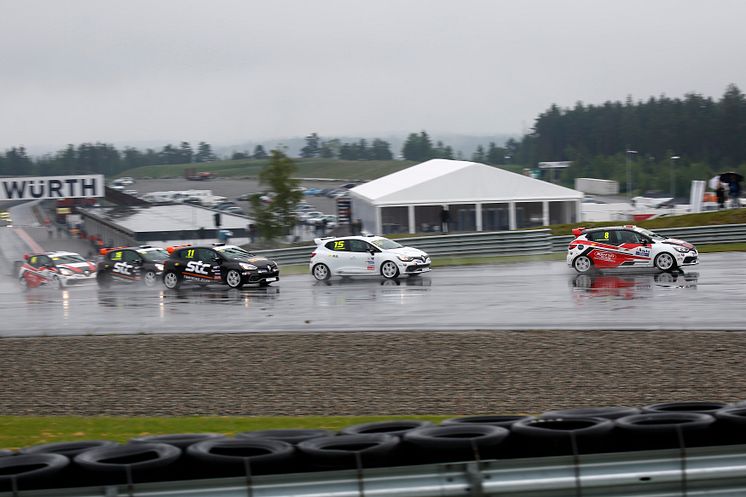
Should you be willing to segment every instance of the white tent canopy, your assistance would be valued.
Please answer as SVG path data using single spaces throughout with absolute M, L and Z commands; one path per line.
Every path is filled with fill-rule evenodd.
M 353 217 L 361 219 L 366 230 L 382 233 L 432 231 L 474 231 L 510 229 L 550 224 L 556 222 L 573 222 L 577 220 L 583 193 L 578 191 L 479 163 L 441 159 L 432 159 L 351 189 Z

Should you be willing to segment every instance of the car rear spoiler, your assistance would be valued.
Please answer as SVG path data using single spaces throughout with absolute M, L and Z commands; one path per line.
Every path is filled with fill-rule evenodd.
M 579 227 L 572 229 L 572 234 L 576 237 L 578 237 L 582 235 L 586 228 L 584 227 Z
M 321 244 L 323 241 L 327 240 L 331 240 L 335 238 L 336 237 L 330 236 L 328 237 L 326 237 L 314 238 L 313 242 L 317 245 Z

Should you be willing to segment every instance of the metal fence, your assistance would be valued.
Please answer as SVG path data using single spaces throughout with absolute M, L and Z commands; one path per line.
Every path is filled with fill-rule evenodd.
M 418 248 L 433 256 L 507 255 L 531 255 L 565 251 L 573 236 L 569 235 L 553 236 L 549 229 L 472 233 L 403 238 L 397 239 L 400 243 Z M 746 242 L 746 224 L 723 225 L 658 229 L 654 231 L 667 236 L 683 239 L 696 245 Z M 308 245 L 300 247 L 257 251 L 257 253 L 273 258 L 280 264 L 292 264 L 307 263 L 315 246 Z
M 324 496 L 345 497 L 506 497 L 632 497 L 733 496 L 746 494 L 746 445 L 729 446 L 508 460 L 491 460 L 403 467 L 203 480 L 21 492 L 24 496 L 47 497 L 318 497 Z M 12 497 L 13 493 L 0 493 L 0 497 Z

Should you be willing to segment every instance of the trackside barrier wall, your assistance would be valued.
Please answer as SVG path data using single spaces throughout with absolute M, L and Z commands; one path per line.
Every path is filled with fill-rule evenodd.
M 433 256 L 500 255 L 531 255 L 565 251 L 569 242 L 573 239 L 572 235 L 553 236 L 548 228 L 535 230 L 523 230 L 419 237 L 397 238 L 398 242 L 418 248 Z M 734 224 L 732 225 L 721 225 L 656 229 L 656 232 L 670 237 L 683 239 L 696 245 L 720 243 L 746 243 L 746 224 Z M 255 251 L 257 253 L 271 258 L 282 264 L 295 264 L 308 263 L 315 245 L 292 248 Z
M 315 497 L 325 495 L 340 497 L 448 497 L 452 496 L 495 497 L 501 496 L 532 497 L 582 496 L 587 497 L 668 497 L 714 495 L 746 495 L 746 445 L 728 446 L 537 458 L 527 459 L 474 461 L 459 463 L 327 472 L 184 481 L 30 491 L 20 493 L 28 497 L 182 497 L 186 495 L 201 497 Z M 2 492 L 0 497 L 14 497 L 13 492 Z

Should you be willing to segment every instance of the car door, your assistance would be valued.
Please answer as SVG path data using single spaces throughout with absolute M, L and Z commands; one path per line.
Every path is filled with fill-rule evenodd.
M 184 262 L 183 276 L 188 279 L 207 282 L 213 280 L 212 276 L 211 265 L 204 263 L 201 259 L 200 249 L 194 248 L 187 248 L 189 249 L 184 249 L 179 252 L 180 258 L 184 258 Z
M 350 271 L 356 274 L 375 273 L 375 259 L 372 253 L 373 247 L 364 240 L 354 239 L 349 240 L 350 247 L 350 251 L 348 255 L 350 263 Z
M 593 248 L 588 254 L 595 266 L 602 269 L 618 267 L 623 262 L 624 258 L 618 246 L 618 230 L 614 229 L 604 229 L 589 233 L 587 237 L 589 241 L 593 242 Z
M 207 279 L 218 282 L 226 275 L 222 274 L 228 271 L 223 265 L 223 258 L 214 250 L 207 248 L 198 248 L 198 256 L 199 260 L 202 264 L 203 269 L 207 274 Z
M 644 266 L 648 266 L 652 265 L 650 245 L 646 237 L 632 230 L 620 230 L 618 234 L 620 243 L 619 246 L 624 253 L 624 265 Z
M 333 274 L 349 274 L 351 269 L 350 265 L 352 261 L 348 256 L 350 251 L 350 239 L 341 239 L 339 240 L 333 240 L 326 243 L 325 247 L 328 251 L 328 257 L 325 257 L 323 262 L 327 264 Z
M 124 250 L 124 262 L 127 266 L 131 277 L 138 280 L 142 278 L 143 259 L 136 251 L 132 250 Z
M 124 250 L 116 250 L 108 253 L 107 256 L 111 264 L 111 275 L 116 278 L 120 279 L 129 280 L 133 279 L 133 267 L 124 260 Z

